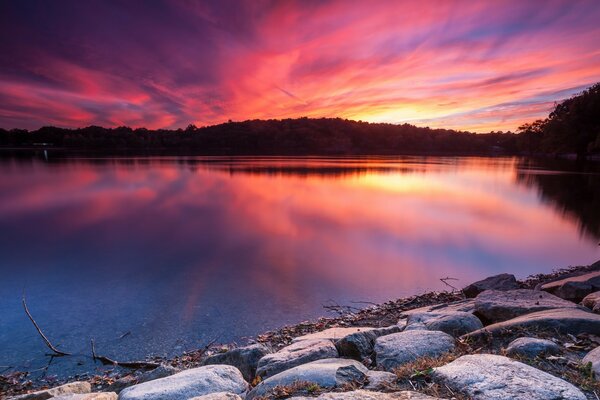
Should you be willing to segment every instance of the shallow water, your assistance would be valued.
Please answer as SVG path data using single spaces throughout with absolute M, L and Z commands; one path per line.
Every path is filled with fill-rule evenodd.
M 0 158 L 0 365 L 32 370 L 47 365 L 46 348 L 21 308 L 21 293 L 25 290 L 30 311 L 56 346 L 82 355 L 53 361 L 47 375 L 64 375 L 91 371 L 89 340 L 94 337 L 98 352 L 116 358 L 138 359 L 150 354 L 171 355 L 202 346 L 210 340 L 244 342 L 245 338 L 270 329 L 327 314 L 321 305 L 331 300 L 344 305 L 357 301 L 379 302 L 431 290 L 446 289 L 440 278 L 455 277 L 458 288 L 476 279 L 507 271 L 522 277 L 570 265 L 588 264 L 600 258 L 600 173 L 597 165 L 582 166 L 569 162 L 541 162 L 515 158 L 400 157 L 392 158 L 213 158 L 194 157 L 52 158 Z

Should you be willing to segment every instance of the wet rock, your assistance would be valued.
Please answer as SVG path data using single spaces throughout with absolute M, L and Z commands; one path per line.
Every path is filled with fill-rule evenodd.
M 355 391 L 332 393 L 324 393 L 317 397 L 293 397 L 289 400 L 440 400 L 440 399 L 432 397 L 413 391 L 405 391 L 390 393 L 373 392 L 364 390 L 355 390 Z
M 116 392 L 94 392 L 96 393 L 76 394 L 71 394 L 52 397 L 52 400 L 117 400 L 118 396 Z
M 464 312 L 473 313 L 475 310 L 475 303 L 474 299 L 467 299 L 450 303 L 446 303 L 429 306 L 421 307 L 410 310 L 405 311 L 401 313 L 401 318 L 407 317 L 413 314 L 418 314 L 426 312 L 444 312 L 444 313 L 457 311 Z
M 480 293 L 486 290 L 493 290 L 504 291 L 518 289 L 519 285 L 514 275 L 505 273 L 486 278 L 480 281 L 475 282 L 462 289 L 463 294 L 468 298 L 474 298 Z
M 413 330 L 415 331 L 405 331 L 377 338 L 374 349 L 376 354 L 376 365 L 389 371 L 402 365 L 413 361 L 421 357 L 437 357 L 455 349 L 455 341 L 453 337 L 443 332 L 437 331 Z
M 506 351 L 508 355 L 515 356 L 522 356 L 530 358 L 534 358 L 544 354 L 551 355 L 560 353 L 561 350 L 559 345 L 549 340 L 530 337 L 523 337 L 514 340 L 507 346 Z
M 243 398 L 236 394 L 227 392 L 216 392 L 218 393 L 213 393 L 205 395 L 194 397 L 188 400 L 243 400 L 241 399 Z
M 582 300 L 582 304 L 586 307 L 590 309 L 595 313 L 600 313 L 600 291 L 598 291 L 588 295 Z
M 334 327 L 336 328 L 331 328 L 318 332 L 294 338 L 291 343 L 293 343 L 304 340 L 315 339 L 324 339 L 334 341 L 336 341 L 344 337 L 354 333 L 375 329 L 376 328 L 370 327 Z
M 490 290 L 480 293 L 475 300 L 475 314 L 480 317 L 485 322 L 498 322 L 508 320 L 526 314 L 544 310 L 560 308 L 579 308 L 576 304 L 562 299 L 549 293 L 526 289 L 517 289 L 519 290 L 502 291 Z
M 413 314 L 408 317 L 407 326 L 405 329 L 411 330 L 412 325 L 418 324 L 420 330 L 422 325 L 428 330 L 437 331 L 441 331 L 456 337 L 483 328 L 482 322 L 474 315 L 470 313 L 457 311 L 443 312 L 438 312 L 434 311 L 425 313 Z
M 186 399 L 202 395 L 219 392 L 230 392 L 236 394 L 242 394 L 247 391 L 248 386 L 241 373 L 237 368 L 227 365 L 209 365 L 183 371 L 167 377 L 154 380 L 132 386 L 125 389 L 119 394 L 119 400 L 178 400 L 184 398 Z
M 446 385 L 454 391 L 465 394 L 474 400 L 508 400 L 517 399 L 540 400 L 586 400 L 586 396 L 581 391 L 571 384 L 561 379 L 523 363 L 502 356 L 485 354 L 463 356 L 444 366 L 434 369 L 433 376 L 436 381 Z
M 64 395 L 75 394 L 85 394 L 91 392 L 91 387 L 90 383 L 86 382 L 73 382 L 53 388 L 43 390 L 31 393 L 17 396 L 10 398 L 13 400 L 43 400 L 58 396 Z
M 371 370 L 367 372 L 367 376 L 368 384 L 364 386 L 364 389 L 369 390 L 376 391 L 383 390 L 387 390 L 393 387 L 397 381 L 397 376 L 391 372 L 379 371 L 371 371 Z
M 558 296 L 564 293 L 566 295 L 572 297 L 572 301 L 580 302 L 587 294 L 600 290 L 600 271 L 594 271 L 583 275 L 573 276 L 540 285 L 540 289 L 547 292 L 552 293 Z
M 401 331 L 401 327 L 397 325 L 394 325 L 389 327 L 373 329 L 354 333 L 344 337 L 336 342 L 335 345 L 340 356 L 352 358 L 360 361 L 371 356 L 373 352 L 375 341 L 378 337 L 396 333 Z
M 582 361 L 582 364 L 586 364 L 591 363 L 592 370 L 594 373 L 594 377 L 596 380 L 600 380 L 600 347 L 596 347 L 596 348 L 586 354 Z
M 479 330 L 470 333 L 463 336 L 466 339 L 480 339 L 489 336 L 501 336 L 506 330 L 523 329 L 556 332 L 567 334 L 577 335 L 583 333 L 600 334 L 600 315 L 579 309 L 558 309 L 546 310 L 520 316 L 516 318 L 502 322 L 496 323 Z
M 258 365 L 259 360 L 269 353 L 271 353 L 267 347 L 261 344 L 254 344 L 248 346 L 236 348 L 223 353 L 212 355 L 208 357 L 203 361 L 202 365 L 213 365 L 220 364 L 231 365 L 239 369 L 246 380 L 251 382 L 256 374 L 256 370 Z
M 264 378 L 269 377 L 296 366 L 317 360 L 338 357 L 338 352 L 332 341 L 324 339 L 309 339 L 297 342 L 283 348 L 275 353 L 268 354 L 259 360 L 256 372 L 257 376 Z
M 367 378 L 368 369 L 357 361 L 345 359 L 324 359 L 300 365 L 290 369 L 286 370 L 263 381 L 250 391 L 246 397 L 246 400 L 251 400 L 256 397 L 263 396 L 267 396 L 276 386 L 288 386 L 298 382 L 317 385 L 323 388 L 329 388 L 329 389 L 346 385 L 365 382 Z

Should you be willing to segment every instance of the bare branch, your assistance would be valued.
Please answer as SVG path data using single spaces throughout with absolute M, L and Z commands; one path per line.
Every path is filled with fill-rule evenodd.
M 95 344 L 93 339 L 91 339 L 91 343 L 92 357 L 94 360 L 98 360 L 104 365 L 111 365 L 118 366 L 126 368 L 135 369 L 153 369 L 157 368 L 160 364 L 153 362 L 140 361 L 122 362 L 114 360 L 105 356 L 97 356 L 95 349 Z
M 459 290 L 459 289 L 452 285 L 447 282 L 451 280 L 458 281 L 458 279 L 457 278 L 447 277 L 445 278 L 440 278 L 440 281 L 451 288 L 456 291 Z
M 55 356 L 67 356 L 71 354 L 59 350 L 55 347 L 53 345 L 45 335 L 42 331 L 29 311 L 27 306 L 24 292 L 22 298 L 22 303 L 25 311 L 27 315 L 33 324 L 37 331 L 44 341 L 48 348 L 53 351 Z

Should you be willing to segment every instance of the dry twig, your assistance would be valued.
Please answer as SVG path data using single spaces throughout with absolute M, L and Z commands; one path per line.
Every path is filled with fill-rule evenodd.
M 58 350 L 49 340 L 42 331 L 35 320 L 32 316 L 27 306 L 25 297 L 25 293 L 23 293 L 22 300 L 22 304 L 27 315 L 33 324 L 37 331 L 44 341 L 48 348 L 49 348 L 53 351 L 55 356 L 67 356 L 72 354 Z

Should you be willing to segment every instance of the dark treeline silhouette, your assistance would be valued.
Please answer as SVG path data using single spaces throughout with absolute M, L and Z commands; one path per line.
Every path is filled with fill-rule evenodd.
M 54 147 L 59 148 L 113 152 L 133 150 L 145 150 L 169 152 L 182 151 L 191 151 L 197 154 L 317 155 L 340 154 L 379 154 L 383 155 L 400 154 L 488 154 L 492 153 L 515 154 L 575 154 L 581 158 L 594 153 L 600 153 L 600 82 L 579 94 L 557 104 L 546 119 L 521 126 L 516 134 L 497 132 L 481 134 L 445 129 L 420 128 L 406 123 L 400 125 L 346 120 L 340 118 L 265 120 L 252 120 L 201 127 L 190 125 L 185 129 L 169 130 L 150 130 L 143 128 L 133 129 L 128 127 L 106 128 L 95 126 L 76 129 L 44 127 L 34 131 L 15 129 L 8 131 L 0 128 L 0 147 L 9 148 Z
M 127 127 L 107 128 L 93 126 L 77 129 L 45 127 L 35 131 L 17 130 L 0 130 L 0 147 L 25 147 L 48 146 L 64 148 L 104 150 L 151 149 L 188 149 L 201 154 L 386 154 L 413 153 L 456 153 L 465 154 L 488 153 L 494 151 L 513 152 L 517 150 L 515 135 L 507 133 L 478 134 L 444 129 L 419 128 L 408 124 L 401 125 L 360 122 L 335 118 L 312 119 L 308 118 L 277 120 L 251 120 L 240 122 L 233 122 L 198 128 L 192 125 L 183 130 L 164 130 L 132 129 Z
M 600 153 L 600 83 L 597 83 L 581 93 L 557 104 L 547 118 L 543 120 L 538 120 L 520 127 L 518 131 L 518 146 L 521 151 L 528 153 L 555 154 L 576 154 L 579 159 L 591 154 Z

